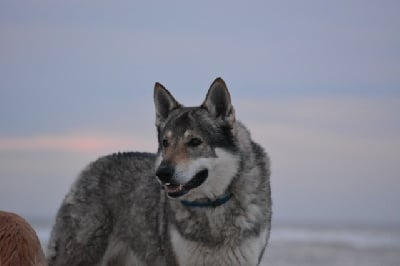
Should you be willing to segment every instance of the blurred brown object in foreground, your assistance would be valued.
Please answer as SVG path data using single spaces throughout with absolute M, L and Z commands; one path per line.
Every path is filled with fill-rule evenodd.
M 40 242 L 33 228 L 28 223 L 28 222 L 21 217 L 13 213 L 0 211 L 0 266 L 43 266 L 47 265 L 41 246 Z

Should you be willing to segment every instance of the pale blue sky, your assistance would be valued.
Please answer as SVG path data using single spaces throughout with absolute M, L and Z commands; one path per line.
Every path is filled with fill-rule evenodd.
M 392 1 L 167 1 L 0 1 L 0 208 L 30 215 L 53 215 L 73 180 L 85 164 L 102 154 L 122 150 L 139 150 L 156 151 L 152 94 L 154 81 L 162 82 L 183 104 L 192 105 L 201 103 L 212 80 L 221 75 L 230 88 L 237 115 L 251 130 L 255 139 L 265 147 L 272 157 L 272 179 L 276 220 L 282 222 L 324 222 L 400 224 L 400 214 L 396 206 L 400 199 L 400 171 L 397 166 L 400 153 L 400 34 L 399 1 Z

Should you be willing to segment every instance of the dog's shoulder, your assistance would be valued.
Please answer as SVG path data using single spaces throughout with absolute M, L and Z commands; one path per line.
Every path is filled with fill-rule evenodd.
M 137 191 L 144 187 L 156 187 L 157 183 L 154 177 L 154 169 L 155 155 L 151 153 L 135 152 L 126 152 L 124 153 L 117 153 L 103 156 L 92 162 L 83 170 L 75 181 L 66 197 L 65 201 L 72 200 L 85 201 L 89 199 L 96 201 L 107 199 L 110 200 L 116 195 L 128 195 L 132 194 L 132 192 Z
M 122 153 L 116 153 L 104 156 L 99 158 L 93 162 L 88 165 L 81 173 L 80 178 L 89 178 L 103 179 L 115 181 L 117 179 L 123 179 L 129 177 L 129 179 L 134 179 L 147 174 L 153 174 L 154 170 L 155 155 L 151 153 L 137 152 L 126 152 Z
M 154 166 L 155 154 L 151 153 L 141 152 L 120 152 L 100 157 L 89 165 L 84 171 L 96 171 L 102 174 L 106 174 L 113 175 L 116 171 L 120 170 L 141 171 L 145 171 L 152 170 Z

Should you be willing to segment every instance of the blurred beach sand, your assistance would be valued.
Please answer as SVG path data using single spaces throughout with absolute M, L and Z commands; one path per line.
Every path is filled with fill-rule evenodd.
M 276 226 L 272 228 L 270 242 L 262 261 L 261 265 L 276 266 L 400 266 L 400 231 L 398 227 L 392 228 L 339 227 L 312 226 Z
M 343 245 L 310 243 L 301 243 L 279 242 L 271 241 L 271 242 L 267 249 L 262 262 L 261 265 L 276 266 L 400 266 L 400 249 L 383 247 L 379 248 L 356 248 Z
M 336 227 L 322 226 L 273 226 L 270 241 L 262 260 L 260 266 L 400 266 L 400 227 L 390 228 Z M 45 251 L 50 234 L 51 225 L 45 224 L 35 226 L 34 225 Z

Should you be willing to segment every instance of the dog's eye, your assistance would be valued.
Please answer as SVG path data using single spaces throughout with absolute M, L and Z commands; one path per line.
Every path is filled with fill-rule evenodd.
M 169 146 L 169 143 L 167 139 L 163 139 L 162 141 L 162 145 L 165 149 L 166 148 Z
M 191 138 L 187 144 L 192 147 L 195 147 L 200 145 L 201 143 L 202 145 L 202 140 L 198 138 L 192 138 L 192 140 Z

